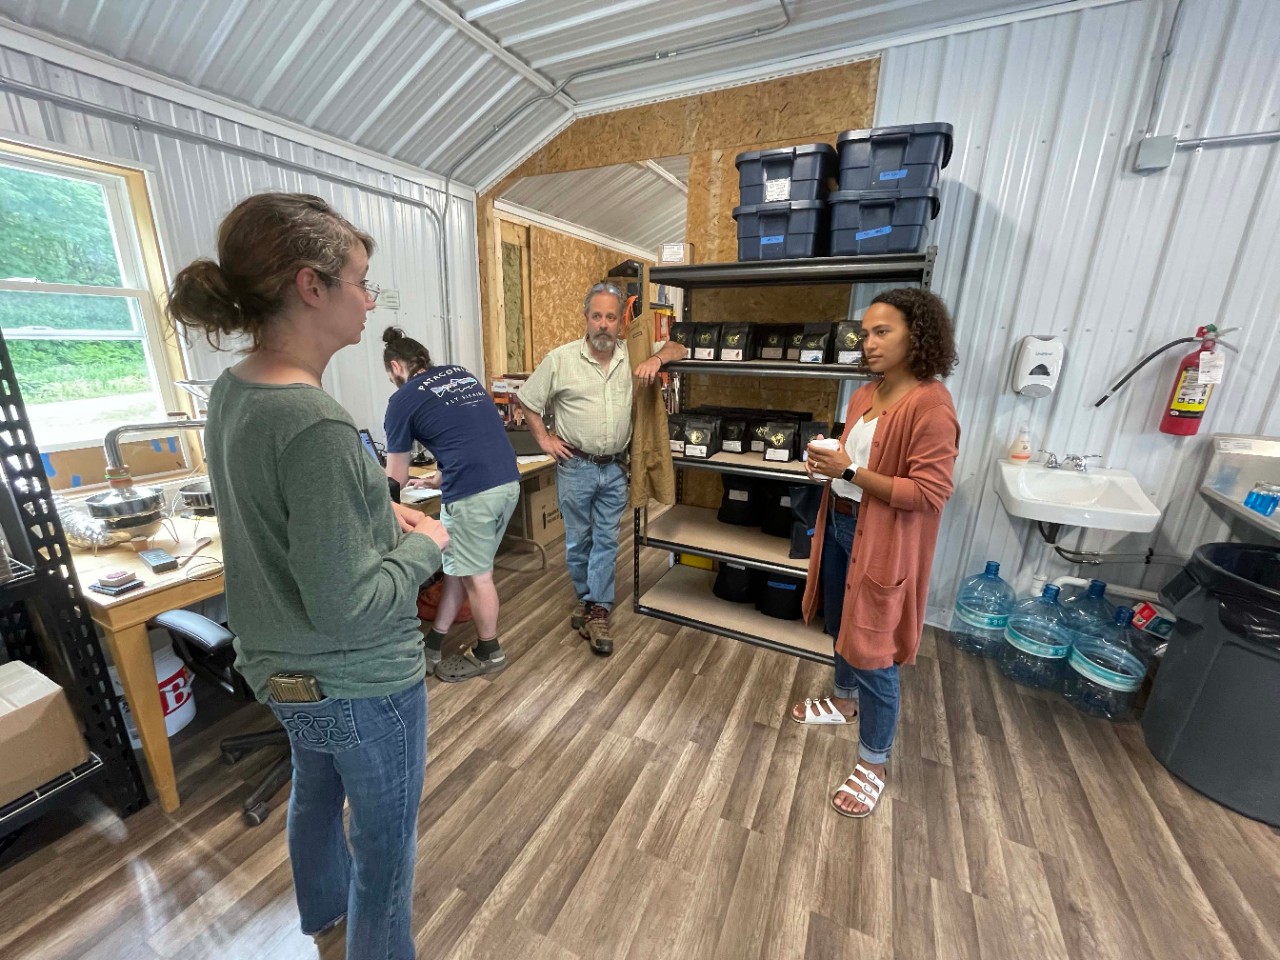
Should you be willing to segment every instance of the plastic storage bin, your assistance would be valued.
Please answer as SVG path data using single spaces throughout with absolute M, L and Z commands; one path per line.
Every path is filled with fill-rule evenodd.
M 739 261 L 808 258 L 825 255 L 828 239 L 828 210 L 826 200 L 783 202 L 739 206 L 732 211 L 737 227 Z
M 837 167 L 837 150 L 828 143 L 816 143 L 806 145 L 745 152 L 736 157 L 735 162 L 739 175 L 740 204 L 745 205 L 757 205 L 771 202 L 817 200 L 825 199 L 829 191 L 829 180 L 834 179 Z
M 937 188 L 838 192 L 830 196 L 830 251 L 835 256 L 918 252 L 924 246 L 929 222 L 938 215 L 940 206 Z
M 879 189 L 911 189 L 931 187 L 938 183 L 941 168 L 946 167 L 952 154 L 953 128 L 950 123 L 929 123 L 845 131 L 836 138 L 839 156 L 839 190 L 844 191 L 859 191 Z

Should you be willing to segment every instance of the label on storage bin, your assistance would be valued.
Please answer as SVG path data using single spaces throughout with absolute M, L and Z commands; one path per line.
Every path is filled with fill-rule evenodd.
M 722 449 L 727 452 L 742 453 L 742 444 L 740 440 L 727 440 L 722 442 Z
M 838 364 L 859 364 L 862 360 L 862 351 L 858 350 L 854 351 L 839 351 L 837 357 Z
M 671 440 L 669 443 L 671 451 L 678 453 L 683 453 L 685 449 L 685 442 L 678 440 Z
M 780 360 L 783 358 L 783 348 L 777 347 L 765 347 L 761 349 L 761 359 Z
M 901 169 L 881 172 L 878 178 L 881 181 L 894 181 L 903 179 L 907 177 L 909 171 L 905 168 Z
M 955 609 L 956 616 L 963 622 L 978 629 L 989 630 L 998 629 L 1002 630 L 1007 627 L 1008 615 L 991 615 L 973 609 L 957 602 Z
M 1049 659 L 1059 659 L 1067 657 L 1071 650 L 1071 644 L 1047 644 L 1033 639 L 1018 631 L 1012 625 L 1006 625 L 1005 638 L 1011 645 L 1029 655 Z
M 803 363 L 823 363 L 824 359 L 824 351 L 820 350 L 801 350 L 799 361 Z
M 787 201 L 790 199 L 791 183 L 791 178 L 781 178 L 772 180 L 767 180 L 764 184 L 764 199 L 766 203 L 771 202 Z
M 707 458 L 707 448 L 706 444 L 698 445 L 686 444 L 684 453 L 686 457 L 701 458 Z
M 715 360 L 715 348 L 694 348 L 694 359 L 703 360 Z
M 767 236 L 762 236 L 760 240 L 760 245 L 774 245 L 783 243 L 785 240 L 785 235 L 771 235 Z
M 1069 666 L 1087 680 L 1119 692 L 1134 692 L 1141 686 L 1143 675 L 1136 676 L 1118 673 L 1107 669 L 1089 659 L 1077 648 L 1072 648 L 1068 661 Z
M 764 460 L 788 462 L 792 459 L 789 450 L 777 448 L 772 448 L 764 452 Z
M 733 501 L 746 502 L 749 500 L 749 492 L 744 490 L 728 490 L 728 498 Z
M 855 239 L 859 241 L 876 237 L 890 234 L 894 228 L 891 225 L 855 233 Z
M 773 588 L 790 591 L 794 591 L 798 588 L 796 584 L 792 584 L 769 580 L 767 583 L 768 586 Z
M 787 508 L 791 507 L 791 498 L 788 496 L 782 496 L 779 501 L 780 507 Z
M 721 349 L 721 359 L 727 361 L 739 361 L 743 360 L 743 351 L 740 349 Z

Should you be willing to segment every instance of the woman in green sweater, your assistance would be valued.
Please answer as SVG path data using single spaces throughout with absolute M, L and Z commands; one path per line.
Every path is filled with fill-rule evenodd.
M 230 626 L 236 634 L 237 668 L 289 731 L 293 752 L 293 785 L 288 817 L 289 846 L 302 929 L 314 935 L 347 920 L 347 956 L 359 960 L 412 960 L 411 912 L 417 817 L 426 760 L 425 665 L 415 601 L 420 585 L 438 569 L 449 538 L 440 522 L 392 504 L 383 470 L 362 448 L 352 417 L 320 387 L 323 372 L 337 350 L 358 343 L 379 289 L 365 279 L 375 242 L 315 196 L 267 193 L 248 197 L 229 214 L 219 229 L 217 260 L 199 259 L 177 274 L 167 310 L 174 323 L 217 344 L 226 336 L 248 340 L 244 359 L 223 373 L 211 392 L 205 438 L 210 480 L 219 516 Z M 298 673 L 315 679 L 311 702 L 276 702 L 270 677 Z M 342 827 L 344 798 L 352 810 L 349 840 Z

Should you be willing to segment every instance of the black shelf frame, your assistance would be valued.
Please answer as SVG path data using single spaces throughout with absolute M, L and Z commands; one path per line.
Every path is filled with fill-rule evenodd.
M 74 572 L 72 558 L 4 337 L 0 332 L 0 466 L 7 489 L 0 496 L 10 497 L 20 529 L 5 529 L 13 553 L 32 556 L 31 568 L 12 567 L 19 575 L 0 585 L 0 625 L 6 660 L 22 660 L 62 685 L 83 728 L 91 759 L 0 810 L 0 837 L 5 837 L 92 784 L 120 816 L 132 814 L 148 804 L 143 778 L 116 698 L 95 624 Z
M 931 283 L 937 248 L 931 246 L 921 253 L 842 257 L 659 266 L 650 269 L 649 282 L 679 287 L 687 291 L 714 288 L 798 285 L 846 285 L 871 282 L 917 283 L 927 288 Z
M 874 377 L 868 372 L 853 366 L 837 364 L 819 364 L 774 360 L 728 361 L 688 359 L 667 363 L 664 368 L 667 372 L 682 373 L 706 373 L 720 375 L 740 375 L 744 376 L 842 380 L 847 379 L 870 380 Z
M 922 253 L 873 256 L 656 266 L 649 270 L 650 282 L 683 288 L 686 292 L 683 307 L 686 320 L 691 312 L 691 291 L 728 288 L 823 285 L 855 285 L 863 283 L 905 283 L 931 288 L 938 247 L 930 246 Z M 650 541 L 647 535 L 647 505 L 633 509 L 633 609 L 640 614 L 716 634 L 792 656 L 828 663 L 832 660 L 775 641 L 641 604 L 640 552 L 645 546 L 709 556 L 708 552 L 665 541 Z M 688 398 L 688 373 L 804 378 L 872 380 L 867 372 L 835 364 L 803 364 L 787 361 L 730 361 L 680 360 L 666 366 L 674 376 L 679 409 L 684 409 Z M 803 474 L 795 475 L 761 466 L 673 456 L 673 464 L 677 469 L 677 503 L 683 491 L 682 469 L 699 469 L 797 483 L 816 483 Z M 732 558 L 733 562 L 744 563 L 743 558 Z

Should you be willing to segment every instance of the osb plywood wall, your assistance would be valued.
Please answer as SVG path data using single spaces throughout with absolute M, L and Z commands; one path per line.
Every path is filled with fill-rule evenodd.
M 531 226 L 531 255 L 532 359 L 536 366 L 553 347 L 583 337 L 582 297 L 593 284 L 606 278 L 609 270 L 621 262 L 630 259 L 628 255 L 586 242 L 559 232 L 535 226 Z

